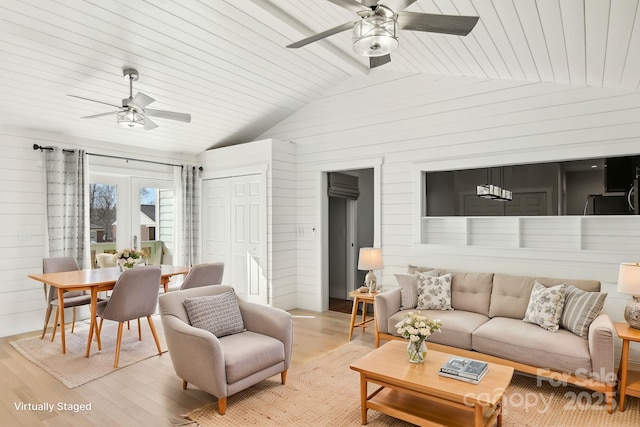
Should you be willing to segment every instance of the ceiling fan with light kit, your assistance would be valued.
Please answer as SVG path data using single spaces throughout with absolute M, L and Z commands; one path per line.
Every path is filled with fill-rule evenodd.
M 298 48 L 341 32 L 349 30 L 353 30 L 353 51 L 362 56 L 369 57 L 371 69 L 385 64 L 391 61 L 390 53 L 398 47 L 398 30 L 406 30 L 438 33 L 465 36 L 473 29 L 479 18 L 470 16 L 444 15 L 410 12 L 404 10 L 418 0 L 364 0 L 360 2 L 355 0 L 326 0 L 353 12 L 359 16 L 360 20 L 348 22 L 288 45 L 287 48 Z
M 75 95 L 68 95 L 68 96 L 111 106 L 118 109 L 114 111 L 81 117 L 84 119 L 98 118 L 115 114 L 118 125 L 128 128 L 142 128 L 149 130 L 159 127 L 148 117 L 154 117 L 190 123 L 191 119 L 190 114 L 145 108 L 156 100 L 141 92 L 139 92 L 133 97 L 133 81 L 137 81 L 139 77 L 138 71 L 131 68 L 127 68 L 123 70 L 123 76 L 129 80 L 129 97 L 122 100 L 121 106 L 101 101 Z

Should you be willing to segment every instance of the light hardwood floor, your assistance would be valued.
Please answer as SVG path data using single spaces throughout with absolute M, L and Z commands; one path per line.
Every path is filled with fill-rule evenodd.
M 181 381 L 174 373 L 169 354 L 150 358 L 73 389 L 68 388 L 15 351 L 8 343 L 14 340 L 39 334 L 35 332 L 11 337 L 0 338 L 0 423 L 3 427 L 66 426 L 151 426 L 175 426 L 185 421 L 181 416 L 191 410 L 217 400 L 213 396 L 192 387 L 182 391 Z M 350 315 L 336 312 L 319 313 L 300 310 L 291 310 L 294 317 L 294 342 L 292 366 L 299 365 L 347 343 Z M 71 404 L 91 402 L 92 410 L 78 413 L 56 411 L 52 413 L 27 411 L 20 411 L 15 408 L 16 402 L 61 402 Z M 360 329 L 354 330 L 353 341 L 367 342 L 373 349 L 374 341 L 373 326 L 370 322 L 365 333 Z

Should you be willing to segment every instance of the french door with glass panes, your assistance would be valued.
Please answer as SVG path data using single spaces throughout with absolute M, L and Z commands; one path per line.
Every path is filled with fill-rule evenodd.
M 97 263 L 97 254 L 109 253 L 126 248 L 132 248 L 145 251 L 148 255 L 149 264 L 172 264 L 172 256 L 175 252 L 174 184 L 171 180 L 95 174 L 90 177 L 89 197 L 91 249 L 94 263 Z

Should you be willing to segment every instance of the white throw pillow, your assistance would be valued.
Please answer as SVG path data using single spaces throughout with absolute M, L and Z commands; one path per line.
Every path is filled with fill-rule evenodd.
M 424 273 L 420 273 L 419 276 L 417 309 L 452 310 L 451 303 L 451 287 L 452 275 L 448 274 L 436 277 L 428 275 Z
M 527 309 L 523 321 L 536 324 L 549 331 L 554 332 L 558 331 L 559 327 L 559 323 L 562 313 L 565 301 L 566 285 L 562 284 L 548 288 L 538 282 L 535 282 L 530 297 Z

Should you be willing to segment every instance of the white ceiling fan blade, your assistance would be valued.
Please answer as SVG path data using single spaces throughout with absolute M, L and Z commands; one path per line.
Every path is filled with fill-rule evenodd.
M 161 110 L 149 109 L 145 109 L 144 111 L 147 116 L 155 117 L 160 118 L 180 121 L 188 123 L 192 122 L 191 121 L 191 116 L 190 114 L 174 112 Z
M 117 111 L 111 111 L 113 112 L 102 113 L 88 116 L 80 117 L 84 119 L 89 119 L 113 115 L 117 113 Z
M 347 30 L 351 30 L 355 24 L 354 22 L 348 22 L 339 26 L 329 29 L 293 43 L 286 46 L 288 48 L 298 48 L 330 36 Z
M 121 108 L 121 106 L 120 105 L 116 105 L 109 103 L 92 99 L 74 95 L 67 95 L 67 96 L 76 98 L 89 101 L 103 104 L 111 106 L 117 108 Z
M 151 120 L 145 116 L 141 116 L 143 117 L 144 129 L 146 130 L 150 130 L 158 127 L 158 125 Z
M 137 109 L 143 109 L 148 105 L 155 101 L 156 100 L 148 96 L 141 92 L 138 92 L 134 98 L 130 101 L 129 102 L 127 106 L 136 108 Z

